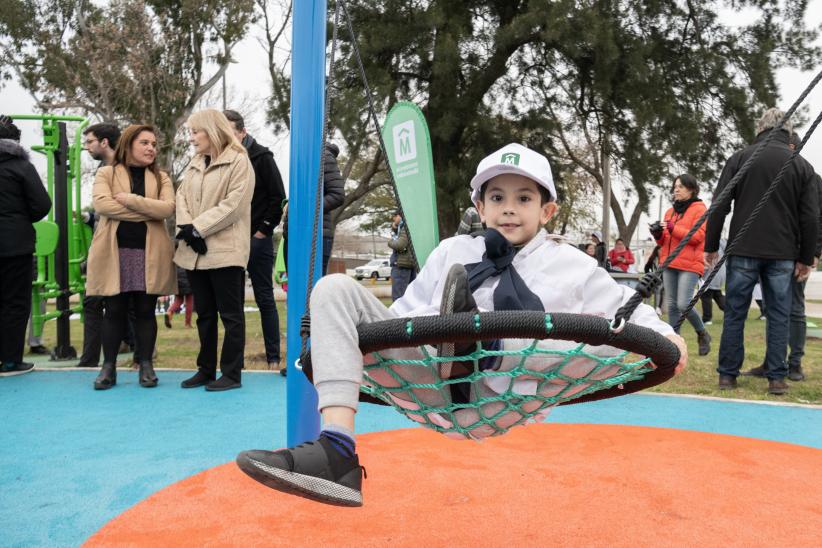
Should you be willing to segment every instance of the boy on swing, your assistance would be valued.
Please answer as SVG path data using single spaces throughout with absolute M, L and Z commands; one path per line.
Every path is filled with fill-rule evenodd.
M 237 456 L 237 463 L 245 473 L 266 486 L 332 504 L 361 506 L 362 471 L 355 448 L 354 423 L 363 376 L 363 357 L 359 349 L 357 327 L 362 324 L 394 318 L 453 313 L 474 310 L 530 310 L 591 314 L 611 319 L 634 291 L 617 283 L 592 259 L 572 245 L 560 243 L 542 228 L 557 212 L 556 192 L 548 160 L 540 154 L 518 144 L 509 144 L 481 161 L 471 182 L 472 199 L 488 229 L 483 237 L 464 235 L 446 239 L 435 249 L 403 297 L 386 308 L 369 290 L 342 273 L 321 278 L 312 292 L 310 301 L 313 377 L 324 427 L 317 440 L 279 451 L 248 450 Z M 648 306 L 642 303 L 631 316 L 631 322 L 656 331 L 672 340 L 682 353 L 677 372 L 687 364 L 687 350 L 683 339 Z

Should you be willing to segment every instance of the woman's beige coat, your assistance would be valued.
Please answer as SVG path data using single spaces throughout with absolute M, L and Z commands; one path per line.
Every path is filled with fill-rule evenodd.
M 251 202 L 255 181 L 253 169 L 246 153 L 227 148 L 206 167 L 203 154 L 195 156 L 187 170 L 177 195 L 176 225 L 192 224 L 197 231 L 205 240 L 207 247 L 207 254 L 199 255 L 181 240 L 173 260 L 181 267 L 188 270 L 204 270 L 235 266 L 246 268 L 250 251 L 250 233 Z
M 173 186 L 167 174 L 161 172 L 159 184 L 152 172 L 147 169 L 145 173 L 145 197 L 131 193 L 131 182 L 127 168 L 122 165 L 102 167 L 98 170 L 93 187 L 93 207 L 100 216 L 89 251 L 86 286 L 86 295 L 109 296 L 120 294 L 119 251 L 116 234 L 120 221 L 145 222 L 147 227 L 145 258 L 146 293 L 157 295 L 168 295 L 176 292 L 176 271 L 173 264 L 173 245 L 164 221 L 174 213 L 175 201 Z M 113 198 L 120 192 L 129 194 L 126 207 L 122 205 Z

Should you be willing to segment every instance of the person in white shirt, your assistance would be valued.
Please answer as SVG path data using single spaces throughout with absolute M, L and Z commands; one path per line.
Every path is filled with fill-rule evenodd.
M 510 144 L 484 158 L 471 182 L 472 199 L 488 229 L 483 237 L 457 236 L 440 242 L 402 298 L 387 308 L 364 287 L 342 274 L 323 277 L 312 291 L 310 304 L 313 377 L 324 425 L 318 441 L 275 452 L 258 450 L 241 452 L 236 461 L 245 473 L 266 486 L 334 504 L 361 506 L 361 472 L 354 439 L 354 422 L 363 376 L 363 357 L 359 349 L 357 327 L 362 324 L 389 319 L 441 314 L 444 288 L 461 273 L 468 299 L 479 310 L 533 310 L 585 314 L 611 318 L 634 292 L 615 283 L 596 261 L 575 247 L 563 243 L 542 228 L 557 211 L 556 192 L 547 158 L 518 144 Z M 629 321 L 656 331 L 674 341 L 682 355 L 676 371 L 683 369 L 688 357 L 684 342 L 648 305 L 640 304 Z M 393 366 L 403 369 L 403 376 L 414 375 L 413 382 L 434 382 L 453 377 L 442 368 L 438 375 L 433 369 Z M 418 399 L 429 405 L 447 405 L 440 390 L 414 391 Z M 535 382 L 516 378 L 513 390 L 518 393 L 535 394 Z M 481 390 L 497 394 L 507 389 L 508 381 L 499 386 L 489 377 Z M 579 344 L 548 339 L 539 345 L 566 350 Z M 383 356 L 400 357 L 419 349 L 398 349 L 380 352 Z M 521 348 L 524 341 L 507 339 L 499 342 L 504 348 Z M 597 347 L 588 351 L 608 355 L 616 354 L 613 348 Z M 503 370 L 511 366 L 503 360 L 493 366 Z M 474 437 L 482 437 L 491 433 L 478 431 Z M 430 416 L 433 422 L 446 420 Z

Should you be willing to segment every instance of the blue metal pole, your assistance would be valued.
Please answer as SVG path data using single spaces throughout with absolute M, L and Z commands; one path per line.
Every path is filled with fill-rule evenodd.
M 305 311 L 305 297 L 309 282 L 308 277 L 314 218 L 314 206 L 318 191 L 317 186 L 322 139 L 325 84 L 326 0 L 300 0 L 294 3 L 293 23 L 290 162 L 288 260 L 289 289 L 288 293 L 287 336 L 288 379 L 287 384 L 287 442 L 289 447 L 317 438 L 320 426 L 316 392 L 303 373 L 294 367 L 300 351 L 300 319 Z M 321 277 L 322 241 L 321 213 L 313 280 Z

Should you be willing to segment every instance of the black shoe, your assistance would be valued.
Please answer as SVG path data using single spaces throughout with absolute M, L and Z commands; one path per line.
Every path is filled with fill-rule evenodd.
M 801 365 L 793 366 L 792 364 L 789 368 L 788 379 L 795 382 L 803 381 L 805 378 Z
M 712 340 L 710 335 L 707 330 L 703 330 L 702 332 L 697 334 L 698 338 L 698 352 L 699 356 L 704 356 L 710 353 L 711 348 L 710 344 Z
M 283 377 L 287 377 L 287 367 L 285 367 L 279 371 L 279 374 Z
M 100 373 L 94 382 L 94 390 L 104 390 L 109 389 L 116 385 L 116 367 L 114 363 L 103 363 Z
M 271 488 L 326 503 L 343 506 L 362 506 L 362 496 L 361 487 L 364 468 L 360 466 L 357 454 L 346 459 L 321 436 L 318 440 L 301 444 L 293 448 L 276 451 L 253 450 L 240 453 L 237 457 L 236 461 L 241 470 L 255 480 Z
M 214 381 L 214 377 L 211 377 L 201 371 L 197 371 L 193 376 L 181 382 L 181 388 L 194 388 L 204 386 L 213 381 Z
M 147 361 L 139 363 L 139 372 L 138 374 L 140 386 L 148 388 L 157 386 L 158 380 L 151 361 Z
M 34 364 L 27 362 L 19 362 L 21 363 L 9 364 L 4 364 L 0 365 L 0 377 L 7 377 L 20 375 L 31 372 L 34 368 Z
M 751 368 L 750 370 L 742 372 L 741 375 L 746 376 L 750 376 L 762 378 L 766 377 L 768 370 L 764 364 L 757 367 Z
M 466 312 L 477 312 L 478 308 L 469 287 L 467 271 L 462 264 L 453 264 L 450 269 L 445 280 L 440 309 L 440 316 Z M 449 342 L 437 345 L 437 356 L 464 356 L 472 353 L 476 348 L 476 342 L 458 343 Z M 449 363 L 443 362 L 440 368 L 449 368 L 452 372 L 446 376 L 451 377 L 460 376 L 458 371 L 452 371 L 456 369 L 464 370 L 463 375 L 474 371 L 472 362 L 457 361 Z
M 48 355 L 51 353 L 50 352 L 45 346 L 41 345 L 36 345 L 38 346 L 34 346 L 30 347 L 29 352 L 30 354 L 43 355 Z
M 242 386 L 240 382 L 234 381 L 223 375 L 220 379 L 210 382 L 206 386 L 205 391 L 223 391 L 240 388 Z
M 172 323 L 170 314 L 166 313 L 164 315 L 164 323 L 165 327 L 171 329 L 172 327 Z
M 719 378 L 718 388 L 721 390 L 732 390 L 737 388 L 737 378 L 729 375 L 720 375 Z

